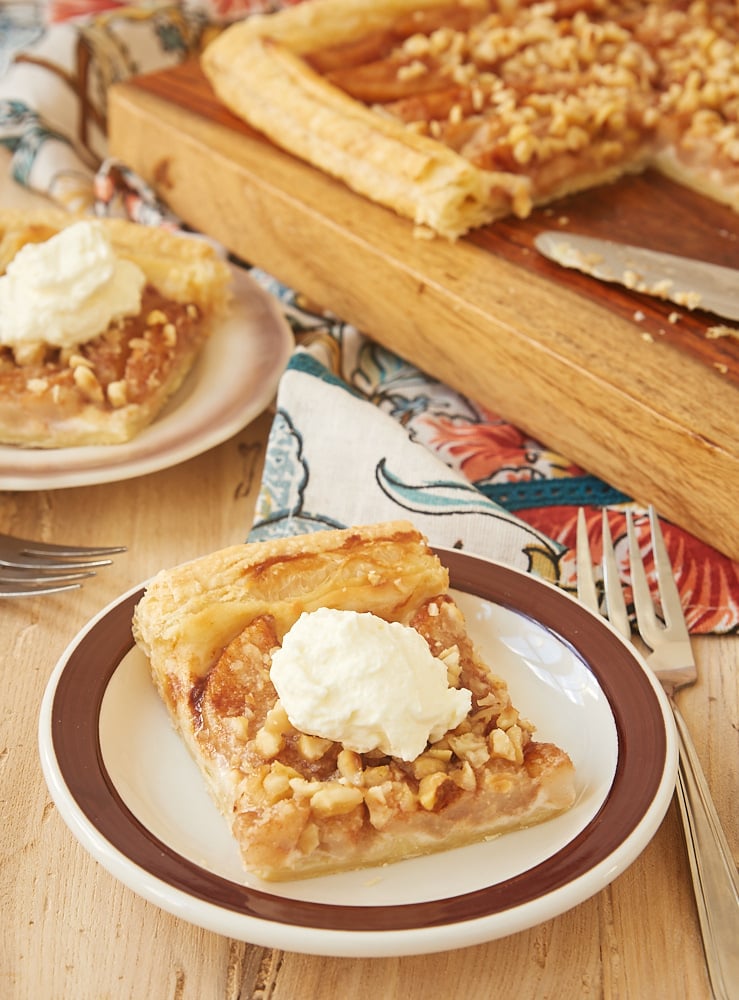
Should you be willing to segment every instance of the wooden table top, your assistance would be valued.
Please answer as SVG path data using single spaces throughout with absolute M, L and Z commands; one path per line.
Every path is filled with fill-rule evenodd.
M 221 937 L 174 918 L 120 884 L 80 846 L 57 812 L 42 776 L 37 737 L 40 703 L 54 665 L 79 630 L 107 604 L 160 569 L 245 538 L 251 523 L 271 416 L 269 412 L 219 447 L 183 464 L 133 480 L 79 488 L 22 492 L 0 491 L 0 531 L 44 540 L 126 545 L 129 549 L 83 588 L 65 594 L 3 602 L 3 708 L 0 714 L 0 789 L 3 817 L 0 851 L 3 860 L 0 995 L 4 1000 L 142 1000 L 362 1000 L 379 997 L 385 1000 L 489 1000 L 500 988 L 523 999 L 598 997 L 708 1000 L 710 996 L 678 810 L 673 801 L 657 834 L 637 860 L 607 888 L 570 911 L 529 930 L 484 945 L 426 956 L 377 959 L 325 958 L 288 953 Z M 699 637 L 692 641 L 700 672 L 697 684 L 681 693 L 679 702 L 692 732 L 731 849 L 739 854 L 739 753 L 738 637 Z M 17 188 L 0 189 L 0 204 L 34 203 Z
M 305 956 L 231 940 L 185 923 L 139 897 L 115 879 L 80 846 L 57 812 L 42 777 L 37 740 L 39 706 L 53 667 L 79 629 L 105 605 L 159 569 L 244 539 L 249 529 L 271 416 L 268 411 L 241 433 L 209 452 L 173 468 L 118 483 L 50 491 L 0 492 L 0 530 L 41 539 L 127 545 L 129 549 L 81 590 L 50 596 L 3 602 L 3 675 L 5 695 L 0 726 L 0 760 L 2 777 L 3 947 L 0 953 L 0 995 L 11 1000 L 42 997 L 87 1000 L 148 997 L 158 1000 L 232 1000 L 258 997 L 273 1000 L 333 1000 L 337 998 L 458 998 L 486 1000 L 502 988 L 521 997 L 709 998 L 709 991 L 678 812 L 673 802 L 656 836 L 639 858 L 607 888 L 567 913 L 514 936 L 461 950 L 416 957 L 360 959 Z M 738 638 L 704 637 L 693 641 L 701 679 L 680 697 L 732 849 L 739 847 L 737 814 L 739 702 L 736 679 Z

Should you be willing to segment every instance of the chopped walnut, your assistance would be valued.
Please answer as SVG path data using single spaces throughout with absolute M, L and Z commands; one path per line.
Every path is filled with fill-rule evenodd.
M 293 729 L 282 704 L 278 701 L 268 712 L 263 725 L 258 731 L 255 738 L 256 749 L 267 759 L 277 756 L 283 747 L 285 735 Z
M 522 730 L 518 725 L 513 725 L 508 730 L 496 729 L 492 731 L 489 737 L 490 755 L 495 758 L 501 758 L 519 763 L 523 761 Z
M 371 825 L 376 829 L 381 830 L 393 819 L 395 812 L 392 802 L 388 794 L 391 790 L 390 781 L 367 789 L 364 796 Z
M 175 325 L 168 321 L 164 326 L 162 331 L 163 341 L 167 346 L 172 347 L 176 345 L 177 339 L 177 331 Z
M 429 811 L 441 808 L 449 799 L 450 794 L 453 798 L 459 788 L 445 772 L 437 772 L 423 777 L 419 784 L 418 799 L 420 804 L 425 810 Z
M 469 762 L 473 768 L 479 768 L 489 759 L 490 755 L 484 736 L 470 732 L 457 736 L 449 736 L 449 742 L 455 754 L 460 760 Z
M 454 769 L 451 773 L 452 780 L 462 789 L 466 791 L 474 791 L 477 785 L 477 779 L 473 768 L 469 761 L 463 761 L 461 767 Z
M 297 743 L 299 751 L 303 758 L 308 761 L 317 761 L 335 744 L 330 740 L 302 733 L 298 737 Z
M 337 768 L 342 780 L 355 784 L 361 784 L 363 776 L 363 768 L 361 755 L 356 752 L 344 748 L 339 753 L 337 759 Z
M 428 67 L 420 60 L 415 60 L 410 63 L 400 67 L 397 74 L 399 80 L 404 81 L 415 79 L 428 73 Z
M 106 392 L 108 400 L 115 409 L 126 405 L 128 401 L 128 395 L 126 380 L 122 379 L 109 383 Z
M 438 657 L 443 661 L 447 669 L 447 682 L 449 687 L 458 687 L 460 682 L 461 668 L 461 661 L 458 647 L 455 645 L 441 652 Z
M 273 803 L 289 797 L 293 794 L 290 784 L 291 779 L 298 776 L 298 772 L 286 767 L 281 763 L 273 761 L 272 766 L 265 776 L 263 782 L 263 787 L 266 795 L 269 802 Z
M 354 809 L 364 801 L 364 794 L 361 789 L 336 782 L 326 782 L 311 796 L 311 811 L 320 818 L 342 815 Z
M 440 772 L 445 774 L 448 761 L 426 752 L 417 757 L 411 764 L 411 769 L 414 776 L 420 780 L 431 774 Z M 449 757 L 451 757 L 451 751 L 449 751 Z
M 496 722 L 497 727 L 503 730 L 506 730 L 519 721 L 519 715 L 517 710 L 512 704 L 508 703 L 503 708 L 498 711 Z
M 104 397 L 103 390 L 101 385 L 93 371 L 85 365 L 79 365 L 73 368 L 73 375 L 74 383 L 88 400 L 98 403 L 103 401 Z
M 73 369 L 80 367 L 94 368 L 91 360 L 79 354 L 74 353 L 70 355 L 68 362 L 69 367 Z

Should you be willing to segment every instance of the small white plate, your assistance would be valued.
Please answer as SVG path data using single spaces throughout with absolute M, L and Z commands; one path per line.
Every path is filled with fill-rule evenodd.
M 269 405 L 294 346 L 292 334 L 277 304 L 243 269 L 233 267 L 233 306 L 228 316 L 214 331 L 186 380 L 153 423 L 129 442 L 116 445 L 37 449 L 0 445 L 0 490 L 36 490 L 90 485 L 132 478 L 173 466 L 222 443 L 254 419 Z
M 108 870 L 137 893 L 190 922 L 228 936 L 286 950 L 345 956 L 417 954 L 471 945 L 518 931 L 553 917 L 594 894 L 624 870 L 648 843 L 664 815 L 672 794 L 677 759 L 672 716 L 661 689 L 634 650 L 605 623 L 556 588 L 510 568 L 459 552 L 440 550 L 472 636 L 486 661 L 507 680 L 516 707 L 538 724 L 537 739 L 552 740 L 568 751 L 577 769 L 578 798 L 569 813 L 537 826 L 469 847 L 373 869 L 287 883 L 266 883 L 245 874 L 226 824 L 210 800 L 198 770 L 173 729 L 149 677 L 148 664 L 130 637 L 131 615 L 142 590 L 138 587 L 109 606 L 76 637 L 55 669 L 44 698 L 39 729 L 43 770 L 54 800 L 74 835 Z

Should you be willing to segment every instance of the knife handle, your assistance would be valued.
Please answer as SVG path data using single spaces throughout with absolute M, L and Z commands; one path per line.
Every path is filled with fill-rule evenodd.
M 670 698 L 679 738 L 679 763 L 676 789 L 690 866 L 710 983 L 716 1000 L 732 1000 L 739 979 L 739 879 L 736 866 L 710 794 L 709 788 L 686 724 L 674 700 Z

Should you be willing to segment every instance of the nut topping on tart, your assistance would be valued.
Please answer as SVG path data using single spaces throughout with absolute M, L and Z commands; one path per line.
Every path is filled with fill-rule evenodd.
M 442 658 L 433 656 L 425 639 L 413 627 L 386 621 L 371 613 L 325 608 L 302 614 L 285 636 L 280 647 L 272 651 L 270 677 L 292 726 L 305 734 L 340 742 L 344 748 L 361 753 L 376 751 L 410 761 L 449 730 L 458 726 L 470 711 L 471 692 L 448 684 L 448 667 Z
M 326 532 L 228 548 L 158 575 L 137 606 L 132 624 L 137 644 L 148 655 L 154 683 L 237 840 L 246 870 L 265 879 L 293 879 L 392 862 L 457 847 L 549 819 L 571 807 L 575 794 L 574 767 L 565 752 L 552 744 L 535 741 L 534 728 L 513 705 L 506 684 L 480 658 L 468 635 L 463 615 L 448 592 L 448 573 L 417 531 L 405 521 Z M 310 643 L 300 651 L 301 669 L 283 672 L 277 684 L 290 695 L 283 704 L 270 672 L 287 644 L 295 660 L 294 636 L 289 635 L 301 617 L 327 609 L 333 613 L 356 611 L 412 631 L 425 650 L 419 659 L 412 652 L 410 665 L 393 661 L 377 666 L 370 651 L 347 654 L 346 669 L 329 661 L 346 649 L 339 634 L 339 650 L 331 651 L 331 613 L 317 625 L 327 631 L 312 663 Z M 360 709 L 374 683 L 356 672 L 378 670 L 388 687 L 381 704 Z M 416 737 L 413 715 L 422 716 L 426 735 L 409 751 L 408 737 Z M 416 696 L 406 677 L 393 684 L 393 674 L 418 671 Z M 429 699 L 417 697 L 429 671 L 436 693 Z M 337 730 L 328 717 L 345 696 Z M 320 703 L 321 671 L 327 663 L 323 705 Z M 310 709 L 299 718 L 293 713 L 296 700 Z

